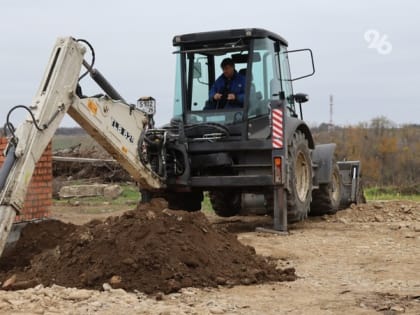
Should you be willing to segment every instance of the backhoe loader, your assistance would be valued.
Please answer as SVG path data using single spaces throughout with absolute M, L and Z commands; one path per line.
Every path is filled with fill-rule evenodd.
M 92 45 L 85 40 L 66 37 L 57 39 L 38 91 L 29 106 L 18 105 L 12 108 L 6 118 L 5 129 L 10 141 L 4 153 L 6 157 L 0 172 L 0 252 L 2 251 L 15 217 L 22 208 L 28 185 L 36 163 L 55 133 L 64 115 L 68 114 L 116 159 L 138 184 L 144 201 L 159 195 L 167 199 L 169 208 L 191 211 L 200 210 L 204 191 L 208 193 L 215 212 L 222 217 L 252 212 L 269 214 L 274 216 L 273 230 L 287 231 L 287 222 L 302 220 L 311 212 L 317 214 L 330 213 L 359 199 L 360 163 L 356 161 L 342 161 L 337 163 L 334 157 L 335 144 L 315 144 L 310 129 L 303 119 L 301 104 L 308 101 L 307 94 L 293 92 L 293 81 L 311 76 L 316 72 L 311 49 L 288 50 L 288 42 L 279 35 L 263 29 L 249 28 L 177 35 L 173 39 L 177 63 L 173 111 L 173 117 L 169 123 L 159 128 L 154 125 L 156 103 L 153 97 L 141 97 L 134 104 L 125 100 L 94 66 L 94 60 L 85 60 L 84 56 L 88 48 L 95 57 Z M 245 78 L 244 97 L 242 104 L 209 108 L 211 89 L 222 72 L 220 64 L 227 57 L 234 63 L 236 71 Z M 312 66 L 308 74 L 293 79 L 289 67 L 289 57 L 293 54 L 307 54 Z M 92 96 L 83 95 L 82 80 L 87 74 L 99 85 L 104 94 Z M 28 111 L 27 119 L 15 129 L 9 117 L 16 109 Z

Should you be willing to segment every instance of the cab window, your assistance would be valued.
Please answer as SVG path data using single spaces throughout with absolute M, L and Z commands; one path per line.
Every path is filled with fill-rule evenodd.
M 269 113 L 269 109 L 268 107 L 274 94 L 279 93 L 280 89 L 280 82 L 277 75 L 274 48 L 274 42 L 269 39 L 257 39 L 254 43 L 254 50 L 252 58 L 252 73 L 250 90 L 249 101 L 248 117 L 252 118 L 256 116 L 265 115 Z
M 294 108 L 292 84 L 290 77 L 289 61 L 285 46 L 280 45 L 280 50 L 276 52 L 276 42 L 270 39 L 265 38 L 263 39 L 256 39 L 254 43 L 254 50 L 252 62 L 252 79 L 250 89 L 248 116 L 250 118 L 268 114 L 271 100 L 278 99 L 281 91 L 284 91 L 289 108 Z
M 235 60 L 235 70 L 245 76 L 248 59 L 248 50 L 242 50 L 240 51 L 233 51 L 221 53 L 220 52 L 190 53 L 186 54 L 185 66 L 186 70 L 185 83 L 185 98 L 186 118 L 188 123 L 215 122 L 227 124 L 232 123 L 237 123 L 242 121 L 243 113 L 243 108 L 229 109 L 208 109 L 209 95 L 211 89 L 216 79 L 222 74 L 221 63 L 226 57 Z M 180 80 L 182 74 L 178 73 L 177 80 Z

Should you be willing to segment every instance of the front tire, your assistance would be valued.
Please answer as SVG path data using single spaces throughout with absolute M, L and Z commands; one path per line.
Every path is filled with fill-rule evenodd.
M 308 142 L 304 134 L 300 131 L 296 131 L 291 142 L 288 147 L 288 169 L 289 179 L 287 197 L 288 217 L 288 221 L 291 222 L 301 221 L 307 217 L 310 210 L 310 205 L 312 193 L 312 164 Z
M 209 192 L 210 199 L 213 209 L 218 216 L 224 217 L 228 217 L 236 215 L 240 213 L 241 209 L 241 193 L 233 191 L 213 191 Z
M 312 194 L 313 200 L 311 206 L 311 215 L 315 215 L 333 214 L 337 212 L 340 206 L 342 187 L 342 183 L 338 165 L 334 163 L 333 171 L 331 176 L 331 180 L 329 184 L 320 184 L 319 189 L 314 190 Z

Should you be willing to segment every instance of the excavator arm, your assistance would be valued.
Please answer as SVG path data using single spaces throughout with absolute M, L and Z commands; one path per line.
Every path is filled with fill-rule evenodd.
M 55 45 L 45 73 L 38 91 L 29 107 L 20 105 L 14 108 L 25 108 L 29 113 L 27 119 L 15 130 L 9 121 L 10 111 L 4 129 L 9 130 L 10 138 L 9 143 L 5 151 L 6 158 L 0 171 L 0 254 L 2 252 L 15 217 L 19 213 L 23 206 L 26 194 L 35 166 L 60 124 L 63 117 L 67 113 L 116 159 L 138 183 L 141 189 L 153 191 L 165 188 L 164 179 L 153 172 L 151 166 L 139 158 L 142 132 L 151 126 L 152 117 L 147 113 L 138 109 L 133 105 L 127 104 L 97 70 L 92 68 L 84 59 L 86 48 L 80 41 L 68 37 L 58 39 Z M 83 97 L 80 92 L 76 94 L 80 73 L 83 67 L 98 78 L 107 95 L 99 97 Z

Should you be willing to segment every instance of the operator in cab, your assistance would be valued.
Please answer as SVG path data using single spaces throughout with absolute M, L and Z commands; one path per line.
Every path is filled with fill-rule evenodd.
M 245 92 L 245 87 L 246 81 L 245 77 L 236 71 L 234 61 L 230 58 L 225 58 L 221 63 L 221 67 L 223 72 L 215 81 L 209 93 L 209 100 L 204 109 L 222 109 L 239 108 L 243 107 Z

